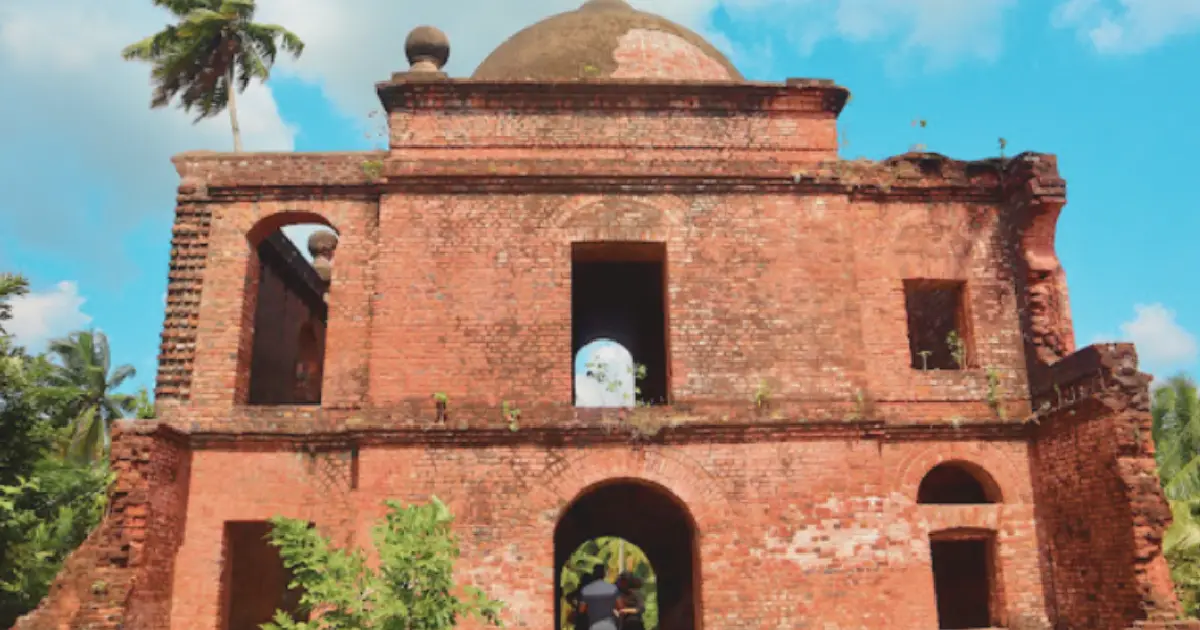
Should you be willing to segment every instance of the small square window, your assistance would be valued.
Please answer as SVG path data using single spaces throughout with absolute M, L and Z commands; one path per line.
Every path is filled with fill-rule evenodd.
M 906 280 L 904 283 L 911 365 L 914 369 L 927 370 L 960 370 L 971 367 L 971 341 L 967 323 L 965 296 L 965 283 L 960 281 L 924 280 Z

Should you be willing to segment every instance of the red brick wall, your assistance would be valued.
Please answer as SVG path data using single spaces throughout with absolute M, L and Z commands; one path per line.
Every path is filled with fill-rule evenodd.
M 386 197 L 381 206 L 379 269 L 372 336 L 371 399 L 378 406 L 427 397 L 440 390 L 460 399 L 566 403 L 571 400 L 570 243 L 587 240 L 646 240 L 666 242 L 672 393 L 681 402 L 700 399 L 750 400 L 761 380 L 769 381 L 777 398 L 852 400 L 856 390 L 866 390 L 880 403 L 912 400 L 979 401 L 986 397 L 984 366 L 999 369 L 1005 397 L 1025 397 L 1024 362 L 1014 288 L 997 280 L 1005 261 L 994 209 L 963 205 L 849 204 L 844 197 L 742 196 L 403 195 Z M 979 369 L 951 373 L 914 371 L 909 365 L 903 279 L 911 277 L 967 280 Z M 944 403 L 941 418 L 969 414 Z
M 1170 513 L 1157 479 L 1150 429 L 1148 376 L 1136 372 L 1136 358 L 1130 345 L 1090 346 L 1052 367 L 1047 382 L 1038 383 L 1036 403 L 1041 412 L 1037 431 L 1030 451 L 1040 535 L 1047 550 L 1044 569 L 1047 583 L 1052 585 L 1053 608 L 1064 627 L 1073 629 L 1129 627 L 1134 621 L 1172 619 L 1179 612 L 1166 561 L 1161 554 L 1161 535 L 1170 522 Z
M 226 520 L 261 520 L 279 514 L 310 520 L 342 542 L 350 534 L 359 545 L 369 540 L 369 528 L 383 513 L 382 500 L 423 501 L 435 493 L 454 509 L 463 548 L 458 574 L 508 603 L 511 624 L 544 628 L 553 623 L 553 531 L 561 510 L 588 487 L 608 479 L 627 478 L 660 484 L 679 498 L 698 525 L 702 616 L 706 628 L 753 627 L 823 623 L 852 627 L 932 629 L 936 626 L 928 533 L 970 526 L 998 532 L 1006 618 L 1011 623 L 1042 619 L 1044 612 L 1025 448 L 1021 443 L 874 442 L 789 439 L 747 444 L 724 443 L 635 448 L 621 442 L 563 449 L 524 444 L 468 449 L 409 446 L 364 447 L 359 453 L 357 489 L 350 489 L 347 458 L 289 452 L 203 450 L 195 454 L 186 540 L 177 559 L 173 629 L 213 629 L 220 605 L 221 533 Z M 916 489 L 926 470 L 945 458 L 961 458 L 978 464 L 995 478 L 1005 497 L 1002 506 L 917 506 Z

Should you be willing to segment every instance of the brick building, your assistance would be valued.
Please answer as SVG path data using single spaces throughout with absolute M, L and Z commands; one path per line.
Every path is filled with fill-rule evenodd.
M 115 484 L 111 514 L 64 569 L 47 600 L 19 628 L 244 629 L 290 601 L 279 561 L 261 540 L 265 520 L 277 514 L 307 519 L 342 543 L 363 545 L 387 498 L 421 502 L 435 493 L 454 509 L 463 550 L 459 576 L 506 603 L 509 627 L 549 629 L 555 625 L 557 568 L 578 544 L 597 535 L 619 535 L 645 549 L 658 574 L 663 630 L 767 628 L 888 629 L 982 628 L 1102 630 L 1183 627 L 1159 541 L 1170 517 L 1155 477 L 1146 377 L 1129 344 L 1075 348 L 1064 275 L 1053 245 L 1066 190 L 1052 155 L 1032 154 L 971 162 L 912 152 L 879 162 L 839 160 L 837 119 L 849 92 L 827 80 L 750 83 L 712 46 L 686 29 L 613 0 L 593 0 L 514 35 L 464 80 L 442 73 L 450 45 L 437 29 L 417 28 L 407 42 L 411 68 L 376 86 L 388 116 L 390 149 L 373 153 L 183 154 L 157 390 L 158 421 L 123 424 L 114 439 Z M 646 369 L 638 406 L 593 408 L 577 398 L 576 356 L 597 339 L 619 346 Z M 328 225 L 310 241 L 312 265 L 277 230 L 294 222 Z

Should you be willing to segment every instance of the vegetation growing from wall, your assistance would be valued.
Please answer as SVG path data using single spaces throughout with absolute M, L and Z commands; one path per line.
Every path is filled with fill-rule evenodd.
M 499 616 L 502 605 L 474 587 L 459 587 L 453 580 L 454 565 L 459 555 L 458 542 L 451 529 L 453 521 L 451 512 L 436 496 L 427 504 L 404 505 L 394 501 L 386 502 L 389 510 L 383 522 L 373 530 L 375 546 L 380 558 L 379 568 L 370 567 L 363 549 L 339 549 L 305 521 L 276 517 L 268 541 L 279 549 L 285 566 L 294 577 L 292 586 L 302 590 L 299 608 L 303 619 L 315 610 L 320 612 L 319 620 L 299 621 L 279 610 L 273 622 L 262 626 L 267 630 L 353 630 L 369 628 L 385 628 L 397 630 L 447 630 L 455 627 L 463 617 L 474 616 L 496 626 L 502 625 Z

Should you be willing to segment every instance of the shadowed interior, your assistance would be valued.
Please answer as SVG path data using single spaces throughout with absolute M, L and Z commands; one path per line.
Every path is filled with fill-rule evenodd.
M 607 483 L 585 493 L 565 511 L 555 530 L 555 620 L 561 619 L 561 589 L 558 575 L 572 552 L 587 540 L 603 536 L 620 537 L 640 547 L 655 568 L 657 579 L 661 630 L 691 630 L 697 627 L 699 599 L 698 595 L 699 581 L 694 527 L 690 516 L 679 502 L 664 489 L 639 481 L 624 480 Z

